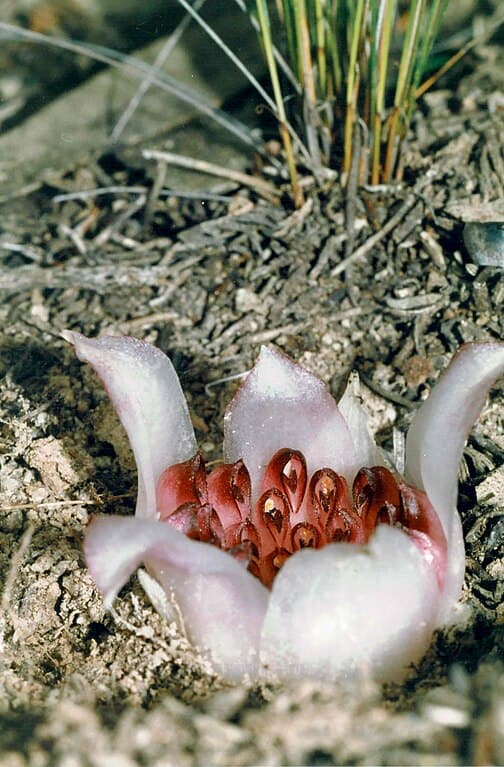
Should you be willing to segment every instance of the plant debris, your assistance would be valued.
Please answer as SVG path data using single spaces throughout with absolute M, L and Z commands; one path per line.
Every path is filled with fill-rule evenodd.
M 0 242 L 1 343 L 0 368 L 0 568 L 3 591 L 0 618 L 1 663 L 0 752 L 3 762 L 22 767 L 33 764 L 122 765 L 454 764 L 503 763 L 504 749 L 500 724 L 504 702 L 501 623 L 504 582 L 502 488 L 504 445 L 498 417 L 503 399 L 495 389 L 472 435 L 462 463 L 459 501 L 467 544 L 466 590 L 459 623 L 439 634 L 428 655 L 404 685 L 381 689 L 302 684 L 286 689 L 225 689 L 210 667 L 187 642 L 175 624 L 166 624 L 152 609 L 135 579 L 120 593 L 115 613 L 107 614 L 82 562 L 82 532 L 93 513 L 133 513 L 135 469 L 125 436 L 101 388 L 89 371 L 79 365 L 58 335 L 66 327 L 91 335 L 115 331 L 145 338 L 170 354 L 186 392 L 206 461 L 219 460 L 224 407 L 263 343 L 273 343 L 325 380 L 336 396 L 353 368 L 359 372 L 380 443 L 392 453 L 416 408 L 456 348 L 467 341 L 502 337 L 504 274 L 498 267 L 474 263 L 463 242 L 464 209 L 471 194 L 490 206 L 501 193 L 504 134 L 486 45 L 473 74 L 462 80 L 456 91 L 438 91 L 426 99 L 408 146 L 405 184 L 363 188 L 352 202 L 352 228 L 348 228 L 348 206 L 337 184 L 329 180 L 318 189 L 308 175 L 303 179 L 308 205 L 295 213 L 232 181 L 220 181 L 198 197 L 159 193 L 165 186 L 158 165 L 141 158 L 141 149 L 165 151 L 163 137 L 135 150 L 110 149 L 69 168 L 2 200 Z M 282 179 L 267 177 L 283 193 Z

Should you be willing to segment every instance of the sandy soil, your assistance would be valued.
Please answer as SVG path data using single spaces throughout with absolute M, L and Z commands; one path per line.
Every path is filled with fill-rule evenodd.
M 194 201 L 159 194 L 161 166 L 139 159 L 140 150 L 99 152 L 27 189 L 23 186 L 1 199 L 0 344 L 0 577 L 3 584 L 0 620 L 0 765 L 187 766 L 191 765 L 504 764 L 503 590 L 502 519 L 504 442 L 498 416 L 503 399 L 495 389 L 470 439 L 461 469 L 460 507 L 467 541 L 467 572 L 462 623 L 436 637 L 428 656 L 402 686 L 300 684 L 289 688 L 227 688 L 173 624 L 166 624 L 152 609 L 135 576 L 122 591 L 113 612 L 107 615 L 83 563 L 82 534 L 93 513 L 133 513 L 135 494 L 134 464 L 127 440 L 93 372 L 79 365 L 58 334 L 65 327 L 93 335 L 109 331 L 128 333 L 155 343 L 171 356 L 186 392 L 199 441 L 208 461 L 220 458 L 223 409 L 263 343 L 273 343 L 323 378 L 336 395 L 351 369 L 359 371 L 380 443 L 391 450 L 394 429 L 404 433 L 413 412 L 461 342 L 502 336 L 503 269 L 478 265 L 462 243 L 463 221 L 487 217 L 503 221 L 498 199 L 504 197 L 502 105 L 495 107 L 499 57 L 490 45 L 473 60 L 474 68 L 454 91 L 439 91 L 426 97 L 409 149 L 405 184 L 377 191 L 365 190 L 346 202 L 334 183 L 317 190 L 307 177 L 308 203 L 300 212 L 272 203 L 235 184 L 208 185 Z M 113 193 L 54 202 L 54 195 L 103 186 L 145 185 L 146 194 Z M 393 215 L 398 221 L 382 234 Z

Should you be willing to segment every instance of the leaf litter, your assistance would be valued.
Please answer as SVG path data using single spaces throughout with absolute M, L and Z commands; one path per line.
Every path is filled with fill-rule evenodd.
M 501 722 L 504 703 L 502 655 L 503 536 L 501 397 L 496 389 L 470 439 L 461 468 L 460 506 L 468 546 L 464 620 L 439 635 L 423 662 L 401 686 L 301 684 L 281 689 L 226 688 L 188 642 L 176 622 L 166 623 L 152 610 L 135 578 L 121 594 L 114 613 L 107 615 L 85 568 L 81 550 L 82 533 L 92 513 L 133 513 L 135 466 L 124 435 L 98 383 L 64 348 L 58 332 L 68 326 L 92 335 L 107 331 L 129 333 L 153 342 L 169 353 L 185 386 L 198 435 L 208 460 L 219 460 L 224 406 L 262 344 L 272 342 L 323 378 L 337 395 L 351 369 L 358 370 L 381 442 L 388 451 L 454 350 L 464 341 L 501 337 L 504 275 L 498 268 L 473 265 L 461 237 L 471 195 L 488 205 L 502 185 L 502 120 L 489 107 L 488 68 L 479 82 L 476 69 L 454 94 L 438 92 L 419 116 L 408 152 L 409 186 L 363 188 L 354 200 L 350 232 L 343 197 L 334 183 L 316 190 L 308 176 L 309 208 L 293 213 L 230 181 L 210 185 L 198 199 L 159 194 L 160 163 L 135 159 L 119 149 L 87 160 L 85 167 L 70 168 L 36 190 L 3 200 L 0 243 L 2 303 L 0 409 L 0 567 L 3 590 L 0 621 L 1 660 L 0 755 L 6 765 L 63 764 L 69 757 L 78 765 L 484 764 L 504 762 Z M 111 188 L 110 194 L 70 197 L 84 187 Z M 140 185 L 145 192 L 120 191 Z

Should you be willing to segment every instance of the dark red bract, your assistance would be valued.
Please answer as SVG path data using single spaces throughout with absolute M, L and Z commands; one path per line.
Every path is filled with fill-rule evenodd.
M 365 545 L 379 523 L 400 526 L 412 537 L 434 567 L 440 588 L 443 584 L 446 555 L 446 541 L 441 524 L 426 495 L 396 478 L 391 471 L 382 466 L 360 469 L 354 480 L 351 493 L 345 479 L 327 467 L 317 470 L 308 481 L 306 462 L 301 452 L 285 448 L 278 451 L 269 462 L 263 474 L 260 499 L 252 505 L 250 474 L 242 461 L 215 467 L 207 476 L 202 456 L 198 453 L 191 460 L 168 467 L 161 476 L 157 490 L 157 505 L 160 518 L 191 538 L 218 546 L 240 560 L 269 588 L 282 565 L 294 553 L 303 548 L 320 548 L 335 541 Z

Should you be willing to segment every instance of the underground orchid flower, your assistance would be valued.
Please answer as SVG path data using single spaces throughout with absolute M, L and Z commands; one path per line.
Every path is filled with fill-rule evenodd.
M 133 338 L 108 336 L 96 340 L 66 331 L 80 359 L 90 363 L 102 379 L 128 435 L 138 467 L 138 496 L 135 518 L 104 516 L 93 519 L 86 534 L 85 551 L 90 572 L 109 607 L 131 574 L 143 563 L 154 580 L 148 592 L 158 609 L 170 613 L 159 593 L 175 598 L 188 635 L 226 680 L 336 678 L 363 673 L 381 681 L 402 678 L 408 665 L 422 658 L 435 629 L 446 623 L 460 595 L 464 572 L 464 548 L 460 519 L 456 510 L 458 467 L 467 435 L 482 408 L 490 386 L 504 371 L 504 343 L 476 343 L 463 346 L 415 416 L 407 436 L 405 477 L 399 476 L 387 466 L 367 427 L 366 412 L 349 386 L 338 406 L 320 380 L 276 351 L 263 347 L 257 362 L 229 406 L 225 417 L 224 464 L 207 472 L 196 442 L 183 392 L 171 362 L 159 349 Z

